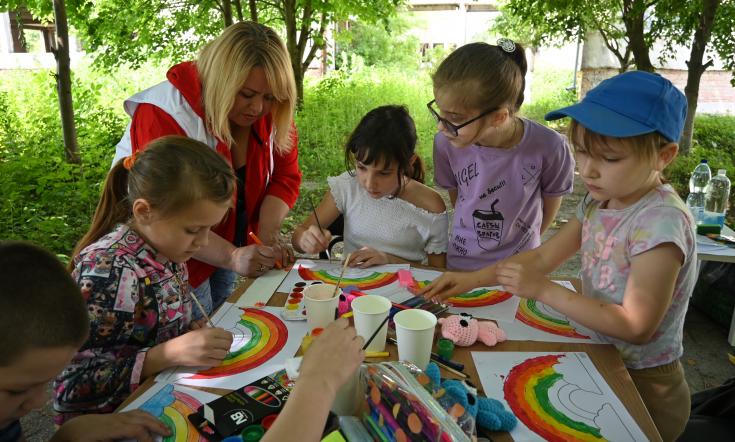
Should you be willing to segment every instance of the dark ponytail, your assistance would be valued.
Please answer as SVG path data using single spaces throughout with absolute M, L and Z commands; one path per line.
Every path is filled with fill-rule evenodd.
M 115 164 L 106 177 L 101 196 L 97 206 L 89 229 L 77 243 L 72 252 L 67 268 L 71 272 L 74 268 L 74 258 L 86 247 L 111 231 L 115 225 L 128 221 L 131 215 L 131 208 L 128 196 L 128 181 L 129 171 L 124 167 L 125 158 L 122 158 Z
M 411 159 L 415 153 L 417 138 L 415 124 L 406 107 L 398 105 L 386 105 L 374 109 L 368 112 L 361 120 L 350 136 L 345 146 L 345 162 L 347 170 L 352 174 L 358 161 L 364 164 L 375 164 L 380 163 L 393 165 L 397 166 L 397 178 L 399 183 L 403 182 L 402 177 L 406 176 L 423 183 L 424 175 L 423 165 L 418 155 L 412 167 Z M 403 190 L 400 184 L 393 196 L 394 198 Z

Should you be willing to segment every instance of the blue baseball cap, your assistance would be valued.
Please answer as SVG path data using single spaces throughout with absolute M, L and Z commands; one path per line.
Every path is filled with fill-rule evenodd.
M 684 94 L 673 85 L 670 81 L 659 75 L 643 71 L 628 71 L 605 80 L 589 91 L 579 103 L 547 113 L 544 118 L 548 121 L 559 119 L 568 116 L 579 122 L 582 126 L 601 135 L 622 138 L 657 132 L 671 142 L 678 142 L 681 136 L 687 112 L 687 102 Z

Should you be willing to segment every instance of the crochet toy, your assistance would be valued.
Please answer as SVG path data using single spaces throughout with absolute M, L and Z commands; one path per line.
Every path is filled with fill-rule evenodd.
M 506 333 L 492 321 L 479 321 L 475 319 L 470 315 L 462 312 L 460 315 L 453 315 L 445 318 L 441 318 L 437 321 L 441 324 L 441 332 L 443 337 L 449 339 L 459 346 L 469 346 L 475 343 L 478 339 L 488 346 L 493 346 L 499 342 L 506 340 Z
M 510 431 L 517 425 L 517 418 L 510 412 L 497 400 L 477 395 L 476 389 L 460 381 L 451 379 L 441 380 L 439 368 L 435 363 L 430 362 L 425 372 L 432 382 L 434 389 L 433 395 L 439 402 L 457 421 L 464 431 L 474 435 L 476 428 L 466 428 L 469 422 L 473 422 L 478 426 L 490 431 Z

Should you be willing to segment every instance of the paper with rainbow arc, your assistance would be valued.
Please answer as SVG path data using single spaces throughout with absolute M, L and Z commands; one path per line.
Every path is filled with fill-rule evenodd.
M 215 325 L 233 333 L 233 343 L 228 354 L 219 366 L 206 369 L 197 369 L 193 367 L 179 367 L 165 371 L 157 376 L 156 381 L 200 386 L 235 389 L 261 378 L 283 368 L 285 361 L 296 353 L 307 330 L 306 322 L 283 321 L 280 317 L 281 308 L 268 307 L 262 308 L 244 308 L 226 302 L 211 319 Z
M 398 283 L 397 271 L 401 269 L 409 269 L 409 264 L 391 264 L 372 267 L 365 269 L 347 267 L 340 283 L 340 287 L 353 286 L 366 293 L 388 297 L 396 301 L 393 297 L 398 294 L 406 298 L 412 296 L 406 290 L 402 290 Z M 299 259 L 294 264 L 292 268 L 278 289 L 279 292 L 289 293 L 297 282 L 320 281 L 324 283 L 336 284 L 342 270 L 342 263 L 315 260 Z
M 477 318 L 492 319 L 507 322 L 513 321 L 515 316 L 518 305 L 521 299 L 504 290 L 499 286 L 492 287 L 482 287 L 474 289 L 467 293 L 461 294 L 447 299 L 445 302 L 451 306 L 449 312 L 454 314 L 463 313 L 468 313 Z M 422 287 L 440 276 L 441 272 L 431 270 L 412 268 L 411 271 L 419 286 Z M 501 328 L 505 328 L 504 324 L 501 324 Z
M 168 426 L 172 432 L 170 436 L 164 437 L 158 436 L 155 440 L 166 442 L 206 442 L 207 440 L 199 434 L 194 426 L 188 421 L 187 416 L 197 411 L 200 406 L 219 397 L 217 395 L 172 384 L 156 383 L 122 411 L 139 409 L 149 413 Z
M 516 321 L 502 325 L 509 340 L 524 340 L 547 342 L 592 343 L 603 343 L 604 341 L 597 333 L 576 323 L 554 309 L 547 305 L 530 299 L 521 299 L 516 315 Z M 572 290 L 575 290 L 569 281 L 555 281 L 555 282 Z
M 647 438 L 584 352 L 471 352 L 486 395 L 502 401 L 519 418 L 519 424 L 510 432 L 514 441 L 533 441 L 537 440 L 560 441 L 646 441 Z

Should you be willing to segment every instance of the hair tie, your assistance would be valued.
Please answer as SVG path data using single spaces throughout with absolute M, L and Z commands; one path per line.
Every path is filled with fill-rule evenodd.
M 516 48 L 516 44 L 511 40 L 507 38 L 499 38 L 497 41 L 497 46 L 501 48 L 504 51 L 508 53 L 514 53 Z
M 132 168 L 134 164 L 135 160 L 135 154 L 131 154 L 133 155 L 128 156 L 123 159 L 123 165 L 126 170 L 130 171 Z

